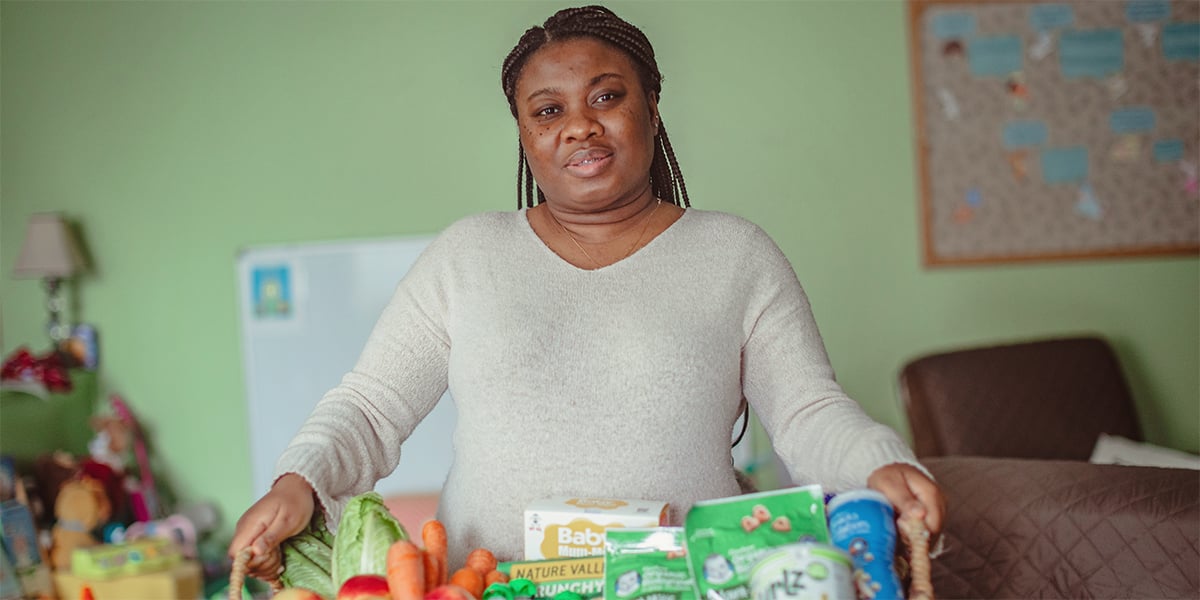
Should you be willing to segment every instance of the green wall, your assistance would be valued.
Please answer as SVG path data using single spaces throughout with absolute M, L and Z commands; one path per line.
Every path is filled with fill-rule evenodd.
M 4 353 L 26 343 L 44 350 L 42 289 L 34 282 L 9 278 L 29 213 L 61 209 L 81 224 L 96 270 L 75 285 L 80 317 L 101 329 L 104 389 L 122 393 L 151 429 L 160 459 L 186 498 L 215 499 L 230 523 L 252 502 L 234 273 L 234 253 L 250 244 L 430 233 L 469 213 L 515 207 L 516 133 L 498 85 L 499 64 L 521 32 L 557 8 L 545 3 L 2 2 L 2 192 L 0 196 L 0 296 Z M 874 417 L 904 430 L 893 379 L 902 360 L 925 351 L 973 343 L 1089 330 L 1113 339 L 1129 374 L 1150 441 L 1198 451 L 1200 281 L 1195 257 L 1070 262 L 929 270 L 921 267 L 903 6 L 900 2 L 688 3 L 617 3 L 617 11 L 644 28 L 656 45 L 666 78 L 662 108 L 696 207 L 734 212 L 760 223 L 777 239 L 805 283 L 841 381 Z

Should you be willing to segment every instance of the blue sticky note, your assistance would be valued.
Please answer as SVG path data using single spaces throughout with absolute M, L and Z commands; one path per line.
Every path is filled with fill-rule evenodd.
M 1143 133 L 1153 131 L 1156 122 L 1154 110 L 1146 107 L 1132 107 L 1113 111 L 1110 115 L 1110 128 L 1113 133 L 1120 134 Z
M 1073 10 L 1071 6 L 1063 4 L 1038 4 L 1031 7 L 1030 18 L 1031 25 L 1035 31 L 1042 32 L 1068 27 L 1072 25 L 1074 21 Z
M 1200 60 L 1200 21 L 1190 23 L 1175 23 L 1163 25 L 1161 36 L 1163 55 L 1169 60 L 1187 60 L 1196 61 Z
M 1178 139 L 1167 139 L 1155 141 L 1153 145 L 1153 154 L 1155 162 L 1164 163 L 1170 163 L 1182 160 L 1184 152 L 1184 146 L 1182 140 Z
M 1126 5 L 1126 17 L 1129 21 L 1137 23 L 1144 23 L 1167 20 L 1170 16 L 1171 10 L 1169 0 L 1130 0 Z
M 966 200 L 967 204 L 972 207 L 979 207 L 982 202 L 982 198 L 980 190 L 977 188 L 970 188 L 967 193 Z
M 1016 120 L 1005 123 L 1003 134 L 1005 148 L 1019 148 L 1043 145 L 1047 138 L 1047 128 L 1045 122 L 1040 120 Z
M 932 26 L 934 34 L 937 39 L 952 39 L 969 37 L 975 33 L 976 23 L 974 14 L 960 11 L 939 12 L 932 15 Z
M 1061 35 L 1059 45 L 1060 64 L 1063 75 L 1069 78 L 1092 77 L 1103 78 L 1121 71 L 1123 67 L 1123 37 L 1120 29 L 1094 29 L 1092 30 L 1066 30 Z
M 968 61 L 971 72 L 976 76 L 982 77 L 991 76 L 1006 76 L 1014 72 L 1022 70 L 1023 60 L 1021 41 L 1019 36 L 974 37 L 968 41 Z
M 1043 177 L 1046 183 L 1068 183 L 1086 181 L 1088 174 L 1088 153 L 1086 147 L 1080 146 L 1048 149 L 1041 152 L 1041 165 Z

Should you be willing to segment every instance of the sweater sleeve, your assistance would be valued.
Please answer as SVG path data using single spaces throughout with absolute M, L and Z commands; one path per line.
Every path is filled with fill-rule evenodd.
M 924 471 L 905 442 L 890 428 L 871 419 L 854 400 L 848 397 L 837 382 L 808 300 L 788 260 L 764 232 L 755 228 L 762 246 L 753 251 L 759 277 L 754 284 L 745 327 L 749 333 L 743 351 L 743 390 L 796 483 L 819 483 L 831 492 L 866 487 L 867 478 L 876 468 L 893 463 L 908 463 Z
M 402 280 L 373 328 L 353 369 L 321 399 L 276 463 L 276 478 L 286 473 L 297 473 L 312 486 L 333 531 L 347 500 L 374 488 L 377 481 L 390 474 L 400 461 L 401 446 L 421 420 L 432 410 L 447 388 L 448 339 L 445 324 L 447 312 L 446 272 L 449 241 L 444 233 L 431 243 Z

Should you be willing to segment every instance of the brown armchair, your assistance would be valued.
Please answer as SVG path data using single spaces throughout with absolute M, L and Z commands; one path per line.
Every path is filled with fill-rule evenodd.
M 956 455 L 1075 460 L 1088 460 L 1101 432 L 1141 441 L 1141 431 L 1130 391 L 1117 358 L 1108 343 L 1100 337 L 1072 337 L 964 349 L 927 355 L 904 364 L 899 376 L 899 391 L 909 422 L 917 457 Z
M 1141 440 L 1140 428 L 1129 389 L 1116 358 L 1106 341 L 1097 337 L 1077 337 L 978 347 L 926 355 L 904 364 L 899 375 L 899 391 L 908 417 L 916 453 L 938 481 L 946 497 L 945 554 L 932 562 L 935 593 L 939 598 L 1200 598 L 1200 474 L 1193 470 L 1093 464 L 1087 462 L 1101 432 Z

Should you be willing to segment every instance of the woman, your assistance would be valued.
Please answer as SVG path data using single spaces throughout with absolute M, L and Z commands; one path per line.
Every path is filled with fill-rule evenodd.
M 868 486 L 882 491 L 901 512 L 922 516 L 933 533 L 941 529 L 943 497 L 895 432 L 869 419 L 836 383 L 806 298 L 788 261 L 761 229 L 735 216 L 692 209 L 657 106 L 662 85 L 651 45 L 640 31 L 601 6 L 563 10 L 526 32 L 503 64 L 502 85 L 519 128 L 518 211 L 477 215 L 456 222 L 434 241 L 398 287 L 352 372 L 324 397 L 280 460 L 275 486 L 239 520 L 230 553 L 253 544 L 252 576 L 273 577 L 280 570 L 278 543 L 304 528 L 318 505 L 334 524 L 344 502 L 391 472 L 399 460 L 402 442 L 449 386 L 459 411 L 453 466 L 444 487 L 439 513 L 448 530 L 453 565 L 474 547 L 489 547 L 504 561 L 522 557 L 522 509 L 534 499 L 560 495 L 637 498 L 668 501 L 677 525 L 693 502 L 740 493 L 727 444 L 744 396 L 751 402 L 796 482 L 819 482 L 831 491 Z

